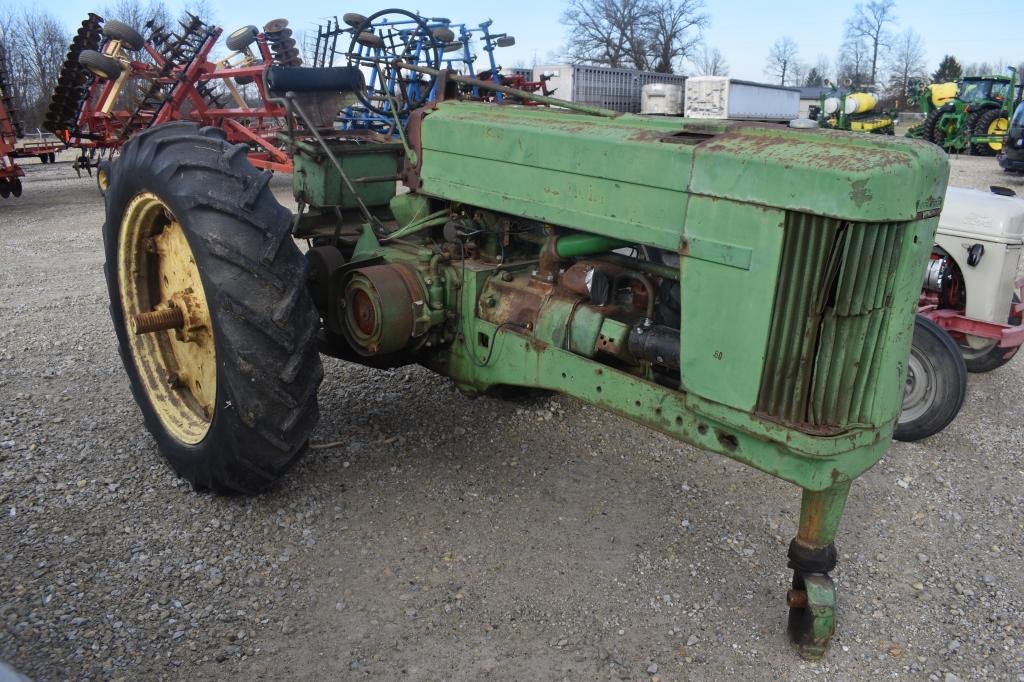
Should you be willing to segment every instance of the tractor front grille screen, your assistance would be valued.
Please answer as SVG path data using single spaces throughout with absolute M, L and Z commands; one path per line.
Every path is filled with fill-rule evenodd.
M 881 354 L 880 350 L 886 336 L 892 292 L 905 223 L 856 223 L 792 212 L 786 220 L 782 257 L 767 352 L 758 403 L 758 413 L 791 424 L 803 424 L 815 427 L 838 427 L 861 423 L 870 423 Z

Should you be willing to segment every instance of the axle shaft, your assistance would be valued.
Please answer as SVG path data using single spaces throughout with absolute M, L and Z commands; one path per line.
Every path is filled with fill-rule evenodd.
M 176 307 L 144 312 L 132 316 L 130 324 L 133 333 L 137 335 L 147 333 L 183 328 L 185 322 L 183 312 Z

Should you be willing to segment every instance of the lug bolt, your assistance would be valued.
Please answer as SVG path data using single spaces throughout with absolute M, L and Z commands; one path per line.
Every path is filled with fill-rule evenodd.
M 183 313 L 176 307 L 144 312 L 132 316 L 130 322 L 131 331 L 136 335 L 174 329 L 180 329 L 184 327 L 185 322 Z
M 790 608 L 806 608 L 808 604 L 807 595 L 806 591 L 791 589 L 787 591 L 787 603 Z

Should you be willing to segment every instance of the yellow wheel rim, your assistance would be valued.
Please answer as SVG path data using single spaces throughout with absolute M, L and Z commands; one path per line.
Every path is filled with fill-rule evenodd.
M 163 426 L 177 440 L 188 445 L 200 442 L 208 432 L 214 414 L 216 395 L 216 354 L 209 309 L 194 256 L 180 224 L 163 202 L 152 193 L 141 193 L 131 200 L 121 221 L 117 260 L 119 287 L 128 340 L 141 385 Z M 159 311 L 158 319 L 177 318 L 177 326 L 145 333 L 144 314 Z
M 988 128 L 987 135 L 992 136 L 1001 136 L 1005 135 L 1009 126 L 1008 119 L 1001 117 L 992 122 Z M 1002 150 L 1002 141 L 998 142 L 994 142 L 989 145 L 993 150 L 998 151 Z
M 107 173 L 104 169 L 99 169 L 97 172 L 97 182 L 99 187 L 102 192 L 106 192 L 108 188 L 109 184 L 109 179 Z

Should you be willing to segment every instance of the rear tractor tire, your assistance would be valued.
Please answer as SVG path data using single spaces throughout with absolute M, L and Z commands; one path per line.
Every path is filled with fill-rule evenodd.
M 941 145 L 941 141 L 937 141 L 935 137 L 937 124 L 939 119 L 945 111 L 946 107 L 937 107 L 928 113 L 923 123 L 922 137 L 926 140 Z
M 965 399 L 967 376 L 964 360 L 957 345 L 947 333 L 928 318 L 918 315 L 915 319 L 912 344 L 902 410 L 897 422 L 894 435 L 895 440 L 907 442 L 917 441 L 940 432 L 956 417 Z
M 228 145 L 219 131 L 182 121 L 151 128 L 130 138 L 119 158 L 109 164 L 104 228 L 105 272 L 120 353 L 147 427 L 172 469 L 198 489 L 249 494 L 265 489 L 284 474 L 304 452 L 318 416 L 317 393 L 323 370 L 314 343 L 320 321 L 306 287 L 308 265 L 290 237 L 290 212 L 278 204 L 268 187 L 269 171 L 259 172 L 248 163 L 245 145 Z

